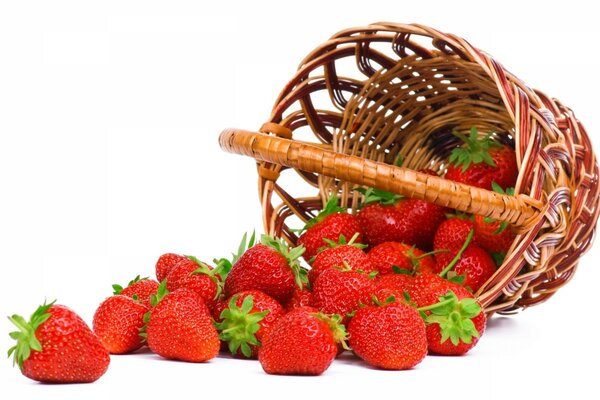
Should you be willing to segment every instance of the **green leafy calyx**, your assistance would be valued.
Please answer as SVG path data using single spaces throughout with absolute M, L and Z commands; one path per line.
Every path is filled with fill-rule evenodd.
M 128 283 L 125 287 L 128 287 L 140 281 L 149 279 L 149 277 L 147 277 L 141 278 L 139 274 L 135 278 L 128 282 Z M 113 284 L 112 286 L 114 295 L 119 295 L 124 289 L 124 287 L 120 285 L 118 284 Z
M 384 205 L 393 205 L 403 198 L 403 196 L 389 192 L 373 188 L 355 188 L 354 190 L 364 195 L 360 208 L 368 204 L 374 203 L 378 203 Z
M 287 262 L 293 273 L 295 278 L 295 282 L 301 290 L 308 281 L 307 270 L 301 267 L 298 260 L 305 251 L 307 249 L 302 245 L 292 248 L 291 249 L 283 239 L 276 239 L 267 235 L 261 235 L 261 244 L 262 244 L 273 249 L 286 258 Z
M 49 319 L 51 315 L 49 311 L 50 307 L 56 302 L 52 301 L 52 303 L 40 305 L 31 316 L 29 322 L 19 315 L 13 315 L 7 318 L 20 330 L 14 331 L 9 334 L 12 339 L 16 341 L 16 344 L 8 350 L 8 357 L 13 357 L 13 365 L 18 364 L 19 368 L 23 369 L 23 362 L 29 358 L 31 354 L 31 350 L 42 352 L 42 346 L 35 334 L 36 329 Z
M 439 302 L 429 306 L 418 308 L 422 316 L 426 311 L 430 311 L 430 314 L 424 317 L 426 324 L 432 324 L 436 323 L 440 325 L 441 339 L 441 344 L 449 339 L 453 345 L 457 346 L 461 342 L 468 344 L 472 343 L 473 338 L 478 338 L 480 335 L 471 319 L 482 313 L 481 307 L 474 298 L 465 298 L 459 301 L 455 293 L 449 290 L 446 295 L 439 297 Z
M 332 195 L 328 200 L 323 209 L 314 217 L 309 220 L 301 231 L 304 231 L 314 226 L 325 219 L 327 216 L 334 214 L 348 211 L 338 205 L 338 199 L 336 196 Z
M 244 356 L 248 358 L 252 357 L 252 350 L 251 345 L 256 346 L 261 345 L 256 335 L 261 326 L 260 323 L 269 312 L 268 310 L 257 312 L 252 312 L 253 306 L 253 295 L 248 295 L 243 299 L 241 307 L 237 307 L 237 302 L 241 295 L 238 294 L 232 297 L 228 303 L 228 307 L 221 312 L 220 317 L 222 321 L 215 324 L 216 328 L 220 331 L 220 339 L 228 343 L 228 347 L 231 353 L 235 355 L 240 351 Z
M 214 269 L 214 273 L 220 276 L 223 283 L 231 270 L 233 266 L 237 261 L 249 248 L 253 247 L 256 243 L 256 233 L 254 230 L 248 241 L 247 238 L 248 232 L 244 233 L 241 241 L 238 247 L 237 252 L 233 253 L 231 259 L 226 258 L 214 259 L 213 261 L 216 266 Z
M 471 127 L 469 137 L 459 132 L 454 132 L 453 134 L 464 142 L 464 146 L 453 149 L 449 158 L 449 162 L 457 166 L 462 166 L 462 172 L 464 173 L 471 164 L 477 164 L 484 163 L 495 168 L 495 163 L 489 152 L 489 150 L 495 147 L 499 147 L 503 146 L 493 140 L 493 132 L 483 136 L 479 135 L 476 127 Z
M 334 341 L 342 346 L 346 350 L 350 350 L 350 349 L 346 342 L 348 337 L 345 327 L 342 323 L 342 317 L 337 314 L 328 315 L 321 312 L 317 312 L 312 314 L 319 319 L 327 324 L 333 335 Z

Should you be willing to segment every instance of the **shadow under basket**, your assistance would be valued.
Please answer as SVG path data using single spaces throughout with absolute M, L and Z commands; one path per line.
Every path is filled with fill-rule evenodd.
M 572 278 L 580 257 L 591 245 L 599 212 L 598 165 L 587 133 L 570 109 L 539 91 L 528 87 L 490 56 L 459 37 L 417 24 L 376 23 L 368 26 L 341 31 L 310 53 L 278 97 L 269 119 L 258 132 L 230 129 L 223 131 L 219 140 L 223 150 L 252 157 L 258 162 L 259 192 L 266 232 L 283 238 L 295 245 L 297 238 L 292 228 L 299 228 L 321 208 L 329 195 L 338 195 L 342 204 L 355 211 L 360 197 L 353 189 L 358 186 L 373 187 L 470 213 L 510 222 L 518 233 L 503 263 L 475 295 L 487 312 L 509 313 L 544 302 Z M 495 132 L 495 139 L 515 149 L 519 173 L 514 196 L 505 195 L 417 172 L 425 167 L 443 174 L 451 150 L 460 144 L 452 132 L 468 132 L 471 127 L 477 127 L 480 133 Z M 394 166 L 400 157 L 404 167 Z

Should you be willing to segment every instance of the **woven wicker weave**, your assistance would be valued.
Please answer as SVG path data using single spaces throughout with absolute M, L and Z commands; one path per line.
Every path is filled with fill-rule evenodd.
M 284 237 L 292 244 L 298 239 L 291 229 L 312 217 L 331 193 L 338 194 L 343 204 L 355 209 L 359 198 L 353 188 L 359 185 L 374 187 L 464 211 L 512 222 L 519 233 L 501 267 L 476 294 L 486 311 L 507 313 L 543 302 L 573 277 L 580 256 L 591 246 L 599 210 L 598 166 L 586 132 L 571 110 L 556 100 L 528 87 L 487 54 L 477 49 L 461 38 L 420 25 L 378 23 L 363 27 L 342 31 L 317 48 L 303 60 L 297 73 L 285 87 L 276 102 L 270 117 L 258 133 L 229 129 L 221 133 L 220 142 L 224 150 L 250 156 L 258 160 L 259 190 L 266 232 Z M 497 131 L 497 139 L 515 148 L 520 171 L 514 196 L 503 195 L 416 172 L 425 167 L 442 172 L 451 149 L 458 145 L 452 131 L 468 131 L 474 125 L 482 132 Z M 291 193 L 283 187 L 295 171 L 307 182 L 306 193 Z M 392 165 L 399 156 L 403 158 L 403 169 Z

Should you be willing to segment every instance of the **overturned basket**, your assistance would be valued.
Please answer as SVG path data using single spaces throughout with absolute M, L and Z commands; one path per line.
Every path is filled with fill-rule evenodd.
M 518 228 L 518 235 L 501 266 L 476 295 L 488 312 L 509 312 L 542 303 L 573 277 L 579 258 L 591 245 L 599 210 L 598 166 L 586 132 L 571 110 L 556 100 L 528 87 L 496 61 L 461 38 L 420 25 L 378 23 L 369 26 L 342 31 L 317 48 L 303 60 L 298 71 L 277 99 L 270 118 L 257 133 L 228 129 L 220 135 L 220 144 L 224 150 L 253 157 L 258 161 L 259 191 L 267 232 L 281 236 L 293 244 L 297 239 L 291 228 L 312 217 L 330 193 L 339 194 L 342 203 L 355 209 L 358 199 L 354 187 L 363 185 L 433 202 L 439 205 L 510 222 Z M 468 131 L 473 125 L 485 131 L 503 132 L 497 139 L 514 147 L 520 171 L 514 196 L 500 194 L 417 172 L 421 167 L 443 171 L 449 152 L 458 145 L 452 131 Z M 311 198 L 294 193 L 298 187 L 286 171 L 296 171 L 312 188 Z M 393 166 L 398 157 L 403 158 L 403 168 Z

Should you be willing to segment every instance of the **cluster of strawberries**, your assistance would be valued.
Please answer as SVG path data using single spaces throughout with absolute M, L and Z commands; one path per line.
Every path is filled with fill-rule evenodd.
M 109 355 L 131 353 L 145 345 L 154 353 L 165 358 L 193 362 L 208 361 L 227 348 L 235 357 L 256 358 L 267 373 L 317 375 L 324 372 L 339 353 L 350 349 L 367 363 L 378 368 L 398 370 L 413 368 L 428 354 L 462 355 L 475 346 L 485 329 L 486 318 L 474 295 L 493 275 L 515 238 L 511 228 L 502 223 L 477 216 L 451 214 L 450 210 L 422 200 L 405 199 L 391 193 L 369 188 L 358 189 L 364 199 L 356 215 L 339 206 L 337 197 L 330 198 L 323 210 L 307 223 L 293 249 L 282 240 L 263 235 L 257 243 L 254 234 L 249 238 L 245 235 L 233 259 L 215 259 L 211 265 L 191 256 L 168 253 L 159 258 L 155 266 L 156 280 L 137 277 L 125 287 L 114 285 L 114 295 L 101 302 L 94 316 L 92 330 L 69 308 L 52 303 L 41 306 L 28 321 L 16 314 L 9 318 L 20 329 L 10 334 L 18 343 L 10 350 L 24 375 L 43 382 L 92 382 L 108 369 Z M 453 151 L 445 177 L 472 185 L 509 193 L 516 181 L 517 171 L 514 150 L 472 130 L 470 136 L 457 135 L 467 144 Z M 304 259 L 310 268 L 301 266 L 299 259 Z

